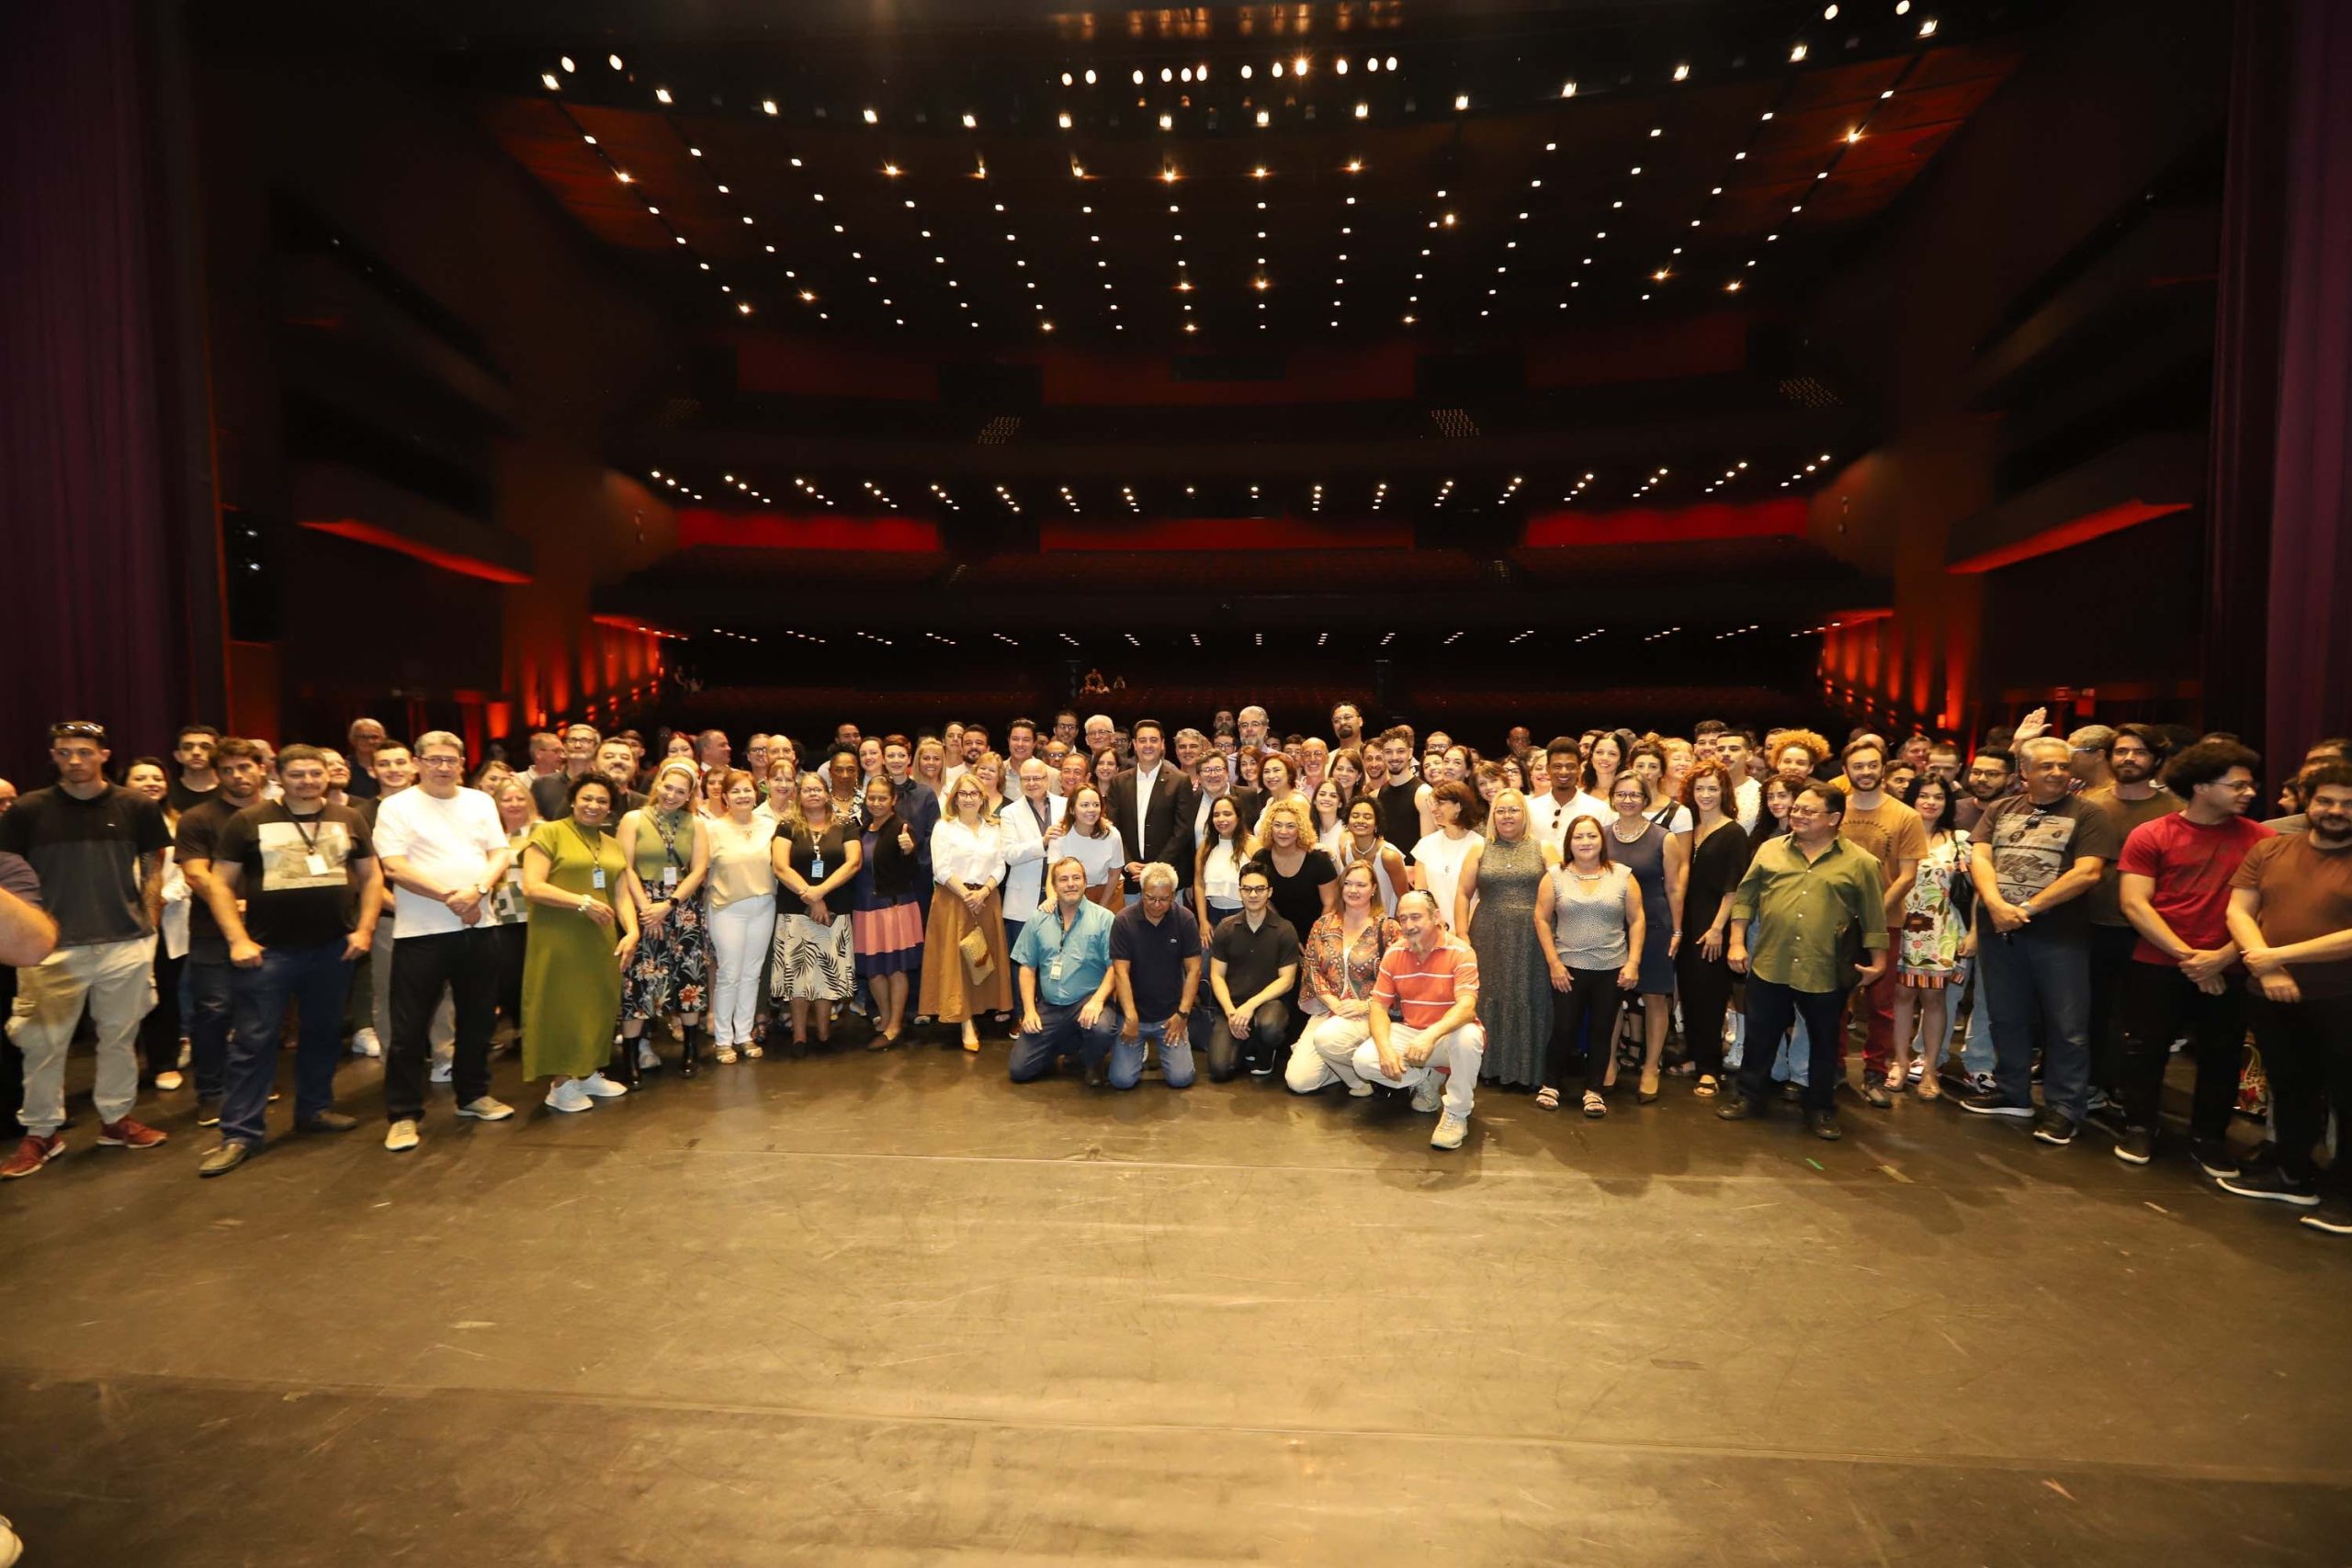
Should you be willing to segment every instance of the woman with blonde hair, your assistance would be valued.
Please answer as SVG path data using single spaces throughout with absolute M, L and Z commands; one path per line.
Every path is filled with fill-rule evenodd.
M 1315 846 L 1307 807 L 1304 801 L 1295 797 L 1274 801 L 1261 816 L 1262 836 L 1251 863 L 1265 868 L 1271 886 L 1270 907 L 1299 933 L 1312 931 L 1315 922 L 1336 907 L 1339 870 L 1331 857 Z
M 528 781 L 510 773 L 490 791 L 510 849 L 510 863 L 504 876 L 484 905 L 485 923 L 495 928 L 500 947 L 499 1010 L 507 1024 L 516 1029 L 519 1043 L 523 978 L 527 943 L 528 902 L 523 892 L 523 853 L 541 819 Z
M 707 1008 L 710 964 L 709 940 L 702 893 L 709 862 L 707 823 L 696 812 L 699 778 L 691 761 L 672 759 L 658 769 L 647 805 L 620 817 L 615 841 L 627 864 L 621 887 L 634 914 L 639 939 L 625 975 L 621 1010 L 625 1070 L 630 1073 L 658 1066 L 660 1061 L 644 1037 L 649 1020 L 666 1012 L 674 1014 L 682 1044 L 681 1075 L 694 1076 L 696 1054 L 694 1032 Z
M 1539 889 L 1550 866 L 1557 863 L 1557 850 L 1535 835 L 1525 795 L 1505 789 L 1492 802 L 1493 840 L 1473 840 L 1456 874 L 1455 912 L 1476 955 L 1480 972 L 1478 1015 L 1488 1039 L 1482 1077 L 1507 1084 L 1536 1088 L 1544 1082 L 1544 1055 L 1552 1031 L 1552 992 L 1537 951 L 1533 916 Z
M 977 1053 L 980 1044 L 975 1020 L 980 1012 L 1009 1012 L 1012 997 L 1000 892 L 1007 869 L 1000 824 L 986 813 L 986 795 L 978 781 L 967 775 L 958 778 L 941 818 L 933 830 L 932 864 L 934 889 L 926 934 L 926 957 L 922 969 L 918 1011 L 944 1022 L 960 1023 L 964 1049 Z M 975 964 L 962 950 L 966 938 L 977 934 L 986 977 L 975 977 Z
M 772 853 L 776 823 L 756 815 L 759 793 L 750 772 L 726 769 L 724 775 L 726 814 L 705 825 L 711 852 L 707 880 L 713 955 L 712 1045 L 721 1053 L 760 1049 L 757 1019 L 759 985 L 773 953 L 777 886 Z

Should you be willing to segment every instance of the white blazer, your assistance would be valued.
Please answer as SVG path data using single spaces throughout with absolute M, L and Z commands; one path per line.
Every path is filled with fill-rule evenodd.
M 1007 919 L 1024 923 L 1041 906 L 1044 899 L 1044 874 L 1047 861 L 1046 843 L 1024 796 L 1006 804 L 1000 815 L 1000 829 L 1008 869 L 1002 893 L 1002 905 Z M 1067 811 L 1067 800 L 1049 794 L 1046 798 L 1048 829 L 1062 820 Z

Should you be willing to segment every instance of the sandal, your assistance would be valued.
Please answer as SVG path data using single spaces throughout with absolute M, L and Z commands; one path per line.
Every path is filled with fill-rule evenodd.
M 1911 1085 L 1903 1068 L 1897 1067 L 1891 1070 L 1886 1078 L 1883 1086 L 1890 1094 L 1904 1093 Z
M 981 1048 L 981 1043 L 975 1025 L 967 1021 L 963 1027 L 962 1044 L 965 1051 L 977 1054 Z
M 1917 1099 L 1924 1101 L 1939 1100 L 1942 1093 L 1936 1074 L 1927 1074 L 1917 1080 L 1915 1090 Z
M 1552 1087 L 1544 1087 L 1539 1089 L 1534 1101 L 1538 1109 L 1548 1111 L 1557 1110 L 1559 1103 L 1559 1095 L 1557 1089 Z
M 1718 1092 L 1718 1080 L 1713 1074 L 1702 1074 L 1693 1090 L 1694 1096 L 1700 1098 L 1714 1098 Z
M 756 1043 L 750 1043 L 741 1047 L 741 1054 L 745 1058 L 756 1060 L 762 1058 L 764 1054 L 763 1046 Z
M 1659 1072 L 1654 1068 L 1645 1068 L 1641 1076 L 1637 1098 L 1639 1103 L 1647 1104 L 1655 1102 L 1659 1097 Z
M 721 1065 L 734 1065 L 739 1059 L 737 1048 L 730 1044 L 718 1047 L 715 1054 L 715 1060 Z
M 1586 1090 L 1582 1097 L 1582 1108 L 1584 1116 L 1589 1119 L 1599 1119 L 1607 1115 L 1607 1102 L 1599 1091 Z

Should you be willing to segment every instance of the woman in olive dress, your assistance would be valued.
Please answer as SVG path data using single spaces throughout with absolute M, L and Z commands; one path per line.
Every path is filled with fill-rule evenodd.
M 593 773 L 573 781 L 569 791 L 571 816 L 535 829 L 524 852 L 524 894 L 530 902 L 524 985 L 522 1055 L 526 1078 L 553 1078 L 546 1103 L 557 1111 L 584 1111 L 599 1100 L 625 1095 L 625 1086 L 605 1079 L 600 1068 L 610 1055 L 612 1031 L 619 1010 L 622 975 L 638 947 L 636 911 L 621 888 L 627 861 L 608 830 L 613 808 L 612 785 Z

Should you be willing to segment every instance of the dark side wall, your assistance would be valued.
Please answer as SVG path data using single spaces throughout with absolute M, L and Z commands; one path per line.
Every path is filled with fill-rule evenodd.
M 1969 408 L 1969 375 L 1978 349 L 2021 292 L 2218 130 L 2224 111 L 2231 7 L 2203 0 L 2086 0 L 2058 10 L 2018 72 L 1913 188 L 1861 263 L 1820 282 L 1809 332 L 1884 400 L 1886 437 L 1821 491 L 1812 515 L 1815 539 L 1856 564 L 1894 576 L 1895 614 L 1869 629 L 1870 648 L 1831 649 L 1832 663 L 1871 673 L 1867 690 L 1903 716 L 1972 734 L 2004 718 L 2002 691 L 2095 682 L 2177 694 L 2197 671 L 2197 644 L 2177 620 L 2149 621 L 2143 612 L 2168 587 L 2147 574 L 2180 564 L 2170 536 L 2137 548 L 2143 528 L 1979 576 L 1945 570 L 1956 530 L 2004 496 L 2005 423 L 2032 411 Z M 2052 582 L 2067 583 L 2074 635 L 2052 635 Z
M 458 723 L 455 709 L 487 710 L 493 735 L 650 680 L 653 644 L 591 622 L 589 591 L 664 554 L 675 536 L 669 509 L 603 459 L 607 434 L 675 352 L 674 324 L 649 308 L 475 123 L 466 102 L 395 49 L 341 50 L 302 28 L 242 30 L 232 24 L 198 34 L 193 45 L 215 430 L 224 508 L 269 521 L 276 592 L 272 648 L 233 647 L 249 726 L 265 727 L 264 694 L 275 686 L 284 734 L 337 732 L 364 708 L 393 726 Z M 532 581 L 509 585 L 465 576 L 392 551 L 290 526 L 286 299 L 291 265 L 273 238 L 273 201 L 288 196 L 318 211 L 469 330 L 508 388 L 505 420 L 481 441 L 479 522 L 528 542 Z

